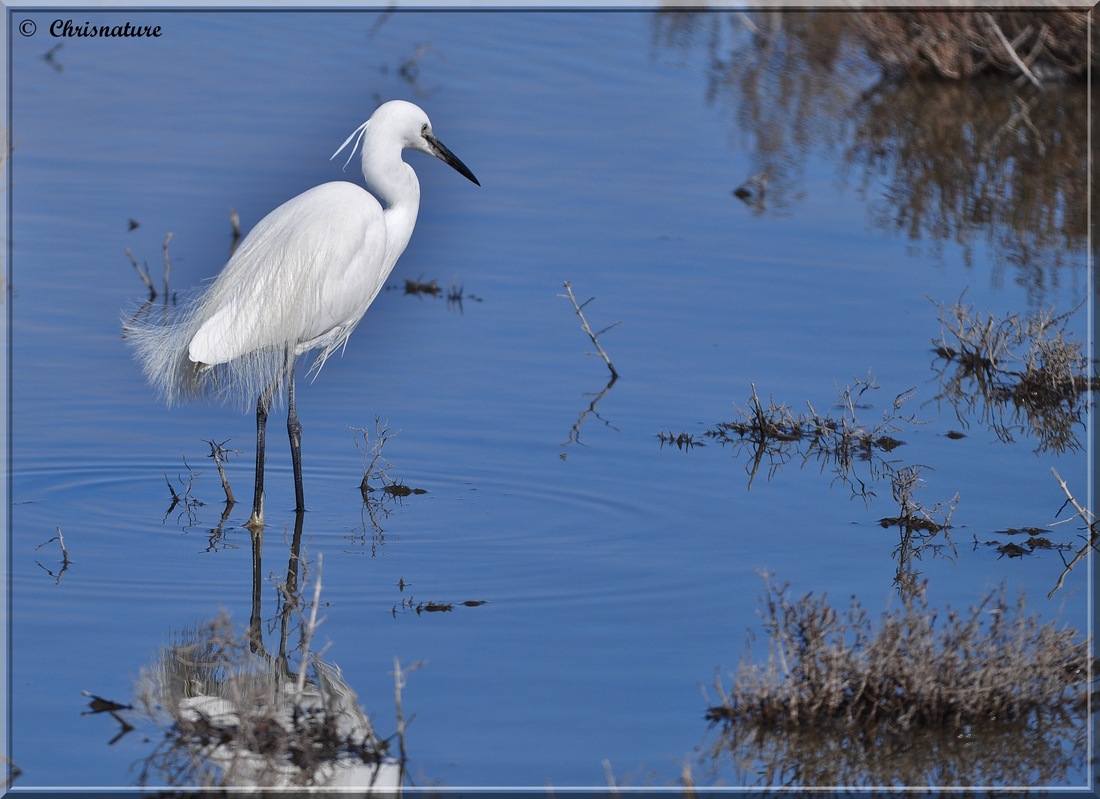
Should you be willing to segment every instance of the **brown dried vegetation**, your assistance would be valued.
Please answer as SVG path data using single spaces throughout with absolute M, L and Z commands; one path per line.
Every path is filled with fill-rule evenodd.
M 936 400 L 949 402 L 962 424 L 973 414 L 1003 441 L 1012 443 L 1015 433 L 1030 433 L 1036 437 L 1039 451 L 1065 452 L 1081 448 L 1077 428 L 1083 429 L 1089 390 L 1096 388 L 1096 380 L 1088 375 L 1088 361 L 1081 343 L 1073 339 L 1066 326 L 1077 309 L 1061 314 L 1045 308 L 1028 315 L 1011 314 L 1003 318 L 977 312 L 960 300 L 950 306 L 940 305 L 941 334 L 938 340 L 933 340 L 934 350 L 943 363 L 939 375 L 940 388 Z
M 806 595 L 792 602 L 787 584 L 777 585 L 765 574 L 764 626 L 769 638 L 769 658 L 762 664 L 743 661 L 730 690 L 717 686 L 722 702 L 707 709 L 708 720 L 770 729 L 794 727 L 844 727 L 877 738 L 924 729 L 961 730 L 967 726 L 1000 723 L 1034 723 L 1085 712 L 1088 682 L 1088 643 L 1073 629 L 1061 628 L 1027 613 L 1023 595 L 1012 606 L 1003 586 L 964 613 L 948 609 L 942 616 L 928 606 L 923 591 L 905 600 L 901 607 L 883 614 L 876 625 L 854 597 L 846 611 L 835 610 L 824 596 Z
M 888 72 L 903 71 L 911 76 L 958 80 L 989 74 L 1019 76 L 1038 84 L 1044 75 L 1055 74 L 1061 78 L 1081 78 L 1088 68 L 1088 12 L 1083 10 L 1044 10 L 988 11 L 979 10 L 892 10 L 870 11 L 850 15 L 853 25 L 872 59 Z

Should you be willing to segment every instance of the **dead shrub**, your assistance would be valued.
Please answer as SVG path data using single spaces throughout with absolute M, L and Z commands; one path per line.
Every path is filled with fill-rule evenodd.
M 1074 631 L 1028 613 L 1024 595 L 1010 604 L 1003 585 L 965 612 L 948 609 L 942 614 L 928 607 L 924 591 L 907 596 L 900 607 L 882 614 L 876 624 L 854 596 L 846 610 L 833 609 L 824 595 L 790 599 L 788 584 L 777 585 L 766 573 L 763 624 L 769 640 L 769 657 L 762 663 L 743 661 L 729 690 L 717 685 L 722 702 L 707 709 L 708 720 L 771 730 L 793 728 L 841 728 L 877 739 L 918 730 L 961 731 L 970 726 L 1012 722 L 1039 725 L 1049 719 L 1084 712 L 1087 698 L 1088 643 Z

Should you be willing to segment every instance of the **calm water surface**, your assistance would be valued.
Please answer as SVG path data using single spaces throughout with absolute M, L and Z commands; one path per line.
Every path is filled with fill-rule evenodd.
M 1027 592 L 1034 610 L 1085 631 L 1090 623 L 1087 564 L 1074 571 L 1052 601 L 1044 599 L 1064 567 L 1058 551 L 1011 559 L 982 544 L 1006 528 L 1051 524 L 1065 498 L 1049 470 L 1055 466 L 1083 500 L 1089 495 L 1085 427 L 1075 429 L 1083 447 L 1064 455 L 1042 450 L 1026 430 L 1007 443 L 975 418 L 966 427 L 936 394 L 937 303 L 965 302 L 995 315 L 1077 307 L 1089 286 L 1080 207 L 1061 194 L 1062 234 L 1024 225 L 1023 245 L 1001 214 L 987 220 L 895 221 L 914 201 L 898 194 L 906 164 L 889 132 L 870 135 L 875 71 L 857 58 L 793 87 L 728 55 L 748 43 L 735 17 L 608 13 L 83 13 L 94 22 L 133 18 L 163 27 L 160 40 L 67 40 L 48 60 L 50 12 L 31 11 L 38 34 L 12 37 L 11 284 L 11 752 L 23 786 L 132 786 L 156 734 L 146 727 L 108 744 L 119 728 L 108 716 L 82 717 L 84 690 L 126 703 L 139 673 L 179 631 L 225 611 L 243 627 L 252 611 L 252 558 L 245 500 L 222 521 L 222 493 L 206 440 L 238 450 L 227 471 L 238 498 L 251 497 L 253 418 L 245 411 L 208 405 L 163 408 L 120 339 L 120 311 L 145 299 L 125 248 L 160 281 L 168 232 L 172 289 L 181 293 L 216 275 L 230 248 L 230 207 L 246 230 L 285 199 L 323 181 L 360 176 L 328 156 L 382 99 L 407 98 L 425 107 L 439 136 L 480 178 L 480 190 L 433 160 L 410 154 L 424 193 L 414 239 L 344 353 L 300 391 L 307 503 L 302 548 L 313 577 L 322 555 L 324 622 L 317 635 L 385 736 L 393 731 L 393 659 L 419 664 L 404 693 L 412 772 L 419 785 L 606 785 L 608 769 L 620 783 L 675 785 L 686 762 L 701 784 L 739 784 L 728 768 L 700 761 L 714 676 L 739 664 L 768 569 L 801 593 L 856 594 L 873 613 L 895 600 L 897 533 L 877 521 L 897 513 L 888 482 L 868 480 L 875 497 L 859 497 L 826 467 L 798 459 L 750 481 L 745 453 L 715 443 L 685 452 L 659 443 L 658 432 L 702 434 L 746 405 L 754 383 L 762 399 L 834 413 L 837 388 L 872 374 L 882 388 L 864 395 L 859 419 L 873 426 L 898 393 L 916 389 L 904 410 L 927 424 L 905 425 L 891 460 L 925 467 L 920 498 L 930 506 L 960 496 L 952 521 L 958 557 L 921 560 L 932 604 L 965 607 L 1001 583 Z M 260 609 L 271 637 L 294 521 L 288 447 L 272 417 Z M 390 477 L 428 492 L 364 508 L 362 435 L 379 420 L 396 433 L 384 446 Z M 621 321 L 600 339 L 622 377 L 612 386 L 561 289 L 569 280 L 596 330 Z M 754 210 L 731 192 L 765 167 L 773 177 L 763 206 Z M 402 293 L 406 278 L 462 289 L 462 303 Z M 457 603 L 453 612 L 415 614 L 402 601 Z M 1070 523 L 1050 531 L 1055 541 L 1080 544 Z M 1084 341 L 1089 309 L 1081 308 L 1069 330 Z M 168 483 L 199 502 L 172 508 Z M 56 530 L 61 528 L 71 561 L 63 570 Z M 1081 784 L 1085 761 L 1058 784 Z

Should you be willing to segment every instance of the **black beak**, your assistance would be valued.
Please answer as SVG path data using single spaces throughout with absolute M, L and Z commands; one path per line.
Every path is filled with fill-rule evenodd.
M 480 183 L 467 166 L 459 159 L 430 132 L 423 133 L 425 139 L 432 148 L 435 156 L 449 165 L 465 177 L 480 187 Z

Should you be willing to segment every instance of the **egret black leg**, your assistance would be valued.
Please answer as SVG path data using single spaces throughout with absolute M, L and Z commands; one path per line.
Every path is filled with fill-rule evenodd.
M 293 360 L 288 358 L 288 414 L 287 427 L 289 436 L 295 487 L 296 505 L 296 512 L 301 514 L 305 509 L 301 457 L 301 436 L 302 430 L 296 410 Z
M 257 401 L 256 420 L 256 463 L 253 510 L 250 519 L 246 526 L 255 529 L 262 529 L 264 525 L 263 494 L 265 455 L 265 439 L 267 418 L 272 396 L 272 390 L 270 386 L 268 389 L 261 393 Z

